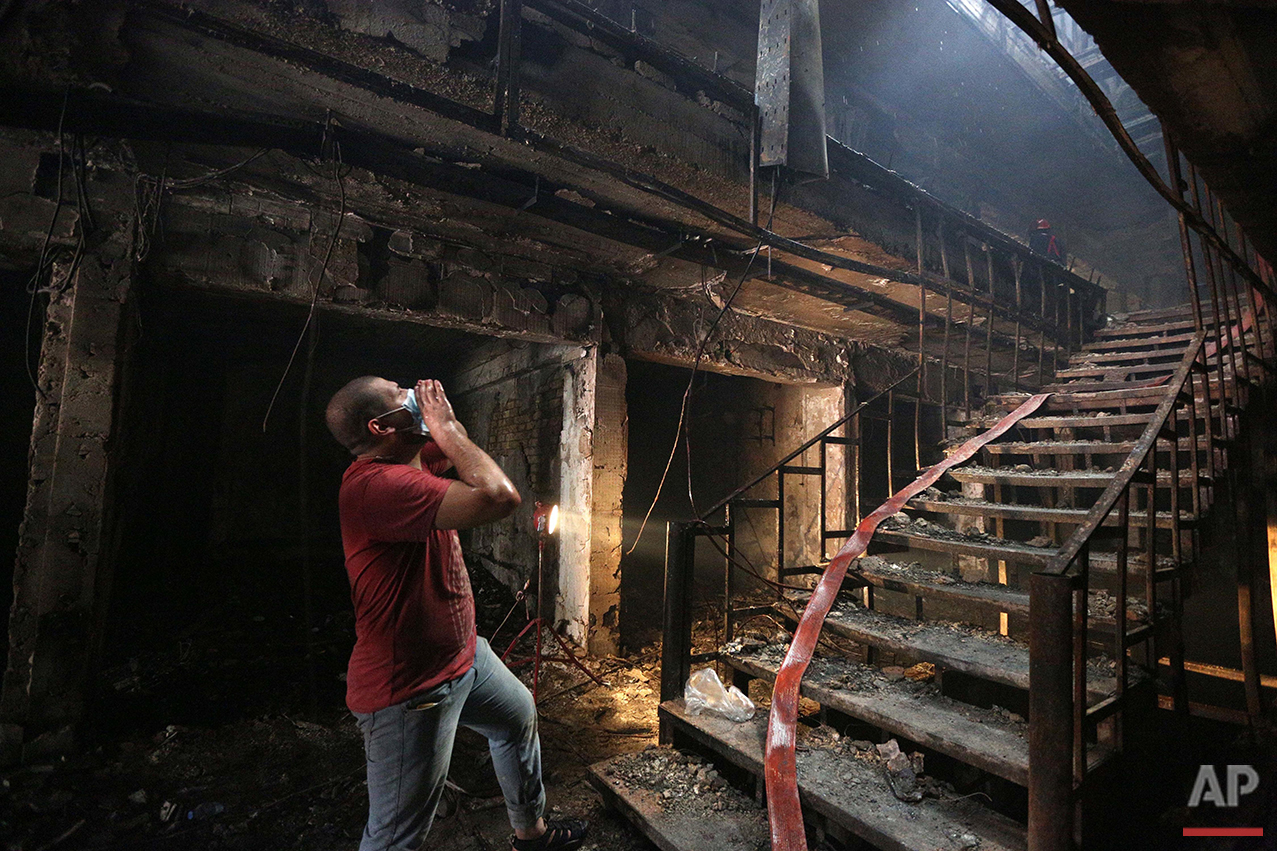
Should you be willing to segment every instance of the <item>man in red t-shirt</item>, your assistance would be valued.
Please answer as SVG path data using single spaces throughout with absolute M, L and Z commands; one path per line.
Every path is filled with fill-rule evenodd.
M 457 726 L 472 728 L 487 738 L 515 836 L 514 851 L 576 848 L 588 829 L 583 821 L 545 822 L 536 708 L 528 691 L 476 634 L 473 595 L 455 531 L 506 518 L 521 502 L 515 487 L 496 463 L 467 437 L 438 381 L 419 381 L 411 392 L 379 377 L 355 378 L 333 396 L 325 415 L 333 436 L 357 457 L 342 478 L 339 505 L 344 551 L 356 618 L 356 643 L 348 667 L 347 702 L 364 736 L 370 813 L 359 851 L 396 851 L 421 847 L 444 790 Z M 454 466 L 457 480 L 440 476 Z

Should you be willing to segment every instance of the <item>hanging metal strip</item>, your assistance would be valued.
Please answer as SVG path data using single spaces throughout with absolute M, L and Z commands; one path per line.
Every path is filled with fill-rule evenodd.
M 1052 394 L 1033 395 L 990 430 L 968 440 L 953 454 L 927 471 L 880 506 L 857 526 L 856 530 L 825 570 L 802 615 L 775 682 L 769 719 L 764 766 L 764 774 L 773 851 L 803 851 L 807 849 L 796 775 L 796 727 L 800 681 L 809 663 L 825 618 L 831 608 L 851 562 L 863 554 L 880 522 L 897 513 L 907 501 L 934 483 L 949 469 L 968 460 L 983 446 L 1001 436 L 1022 419 L 1036 411 Z

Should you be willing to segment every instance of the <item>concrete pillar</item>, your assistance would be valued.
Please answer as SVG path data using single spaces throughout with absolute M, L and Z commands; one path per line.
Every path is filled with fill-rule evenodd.
M 587 645 L 591 590 L 591 568 L 593 509 L 593 437 L 595 417 L 597 350 L 594 346 L 579 349 L 580 356 L 566 362 L 567 373 L 563 385 L 563 424 L 560 447 L 559 520 L 559 574 L 554 616 L 555 627 L 578 644 Z
M 14 572 L 14 599 L 9 622 L 10 649 L 0 697 L 1 758 L 35 759 L 73 749 L 75 725 L 85 715 L 89 668 L 97 643 L 95 607 L 104 604 L 107 577 L 98 575 L 111 505 L 111 439 L 115 421 L 115 401 L 122 371 L 126 310 L 133 284 L 131 227 L 124 223 L 84 257 L 65 289 L 53 294 L 47 313 L 37 379 L 41 393 L 37 398 L 30 452 L 30 477 Z M 53 286 L 59 286 L 55 268 Z
M 786 454 L 823 430 L 843 415 L 844 393 L 842 387 L 823 387 L 803 385 L 778 385 L 775 399 L 776 457 Z M 785 562 L 787 567 L 816 565 L 821 562 L 820 520 L 821 502 L 821 481 L 818 476 L 787 476 L 785 487 L 786 545 Z M 832 453 L 827 459 L 830 463 L 830 486 L 827 490 L 826 518 L 838 518 L 845 510 L 845 497 L 841 488 L 836 486 L 842 478 L 841 453 Z M 790 463 L 794 466 L 818 467 L 820 450 L 818 443 Z
M 592 537 L 590 561 L 589 630 L 589 651 L 596 654 L 616 654 L 619 646 L 620 570 L 622 539 L 622 495 L 627 473 L 628 441 L 628 414 L 626 402 L 626 362 L 619 355 L 601 355 L 597 362 L 593 443 L 593 490 Z

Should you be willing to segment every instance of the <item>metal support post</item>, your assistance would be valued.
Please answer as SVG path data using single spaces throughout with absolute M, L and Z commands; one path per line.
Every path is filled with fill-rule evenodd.
M 1030 691 L 1028 822 L 1028 847 L 1034 851 L 1072 851 L 1074 830 L 1073 739 L 1073 600 L 1072 581 L 1066 576 L 1033 574 L 1030 583 Z
M 969 239 L 964 232 L 962 238 L 967 276 L 967 287 L 971 300 L 967 306 L 967 312 L 965 326 L 964 361 L 963 371 L 964 377 L 964 404 L 965 416 L 969 420 L 971 416 L 971 394 L 970 365 L 972 328 L 976 313 L 976 288 Z
M 673 521 L 667 524 L 667 538 L 663 622 L 661 685 L 661 702 L 681 697 L 691 668 L 692 630 L 693 559 L 695 544 L 694 523 L 682 521 Z M 659 734 L 661 742 L 670 743 L 673 733 L 663 721 Z
M 731 641 L 734 637 L 734 630 L 735 620 L 732 608 L 732 601 L 735 595 L 733 568 L 733 563 L 735 556 L 735 513 L 730 502 L 725 508 L 725 523 L 726 531 L 724 547 L 724 621 L 723 640 L 725 644 Z
M 1022 336 L 1021 318 L 1023 306 L 1021 281 L 1023 266 L 1022 261 L 1018 258 L 1012 258 L 1015 288 L 1016 308 L 1015 335 L 1015 348 L 1013 354 L 1013 388 L 1017 393 L 1020 388 L 1020 380 L 1019 367 Z
M 985 396 L 993 395 L 994 387 L 992 368 L 993 328 L 994 305 L 995 299 L 993 252 L 991 246 L 985 245 L 986 267 L 987 265 L 989 303 L 986 324 L 986 387 Z

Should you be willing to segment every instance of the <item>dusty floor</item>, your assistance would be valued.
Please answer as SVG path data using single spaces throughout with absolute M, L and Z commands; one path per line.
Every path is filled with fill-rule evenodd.
M 344 667 L 353 635 L 350 613 L 338 608 L 320 619 L 309 641 L 298 640 L 297 617 L 231 596 L 167 641 L 147 640 L 144 650 L 104 672 L 104 696 L 95 703 L 91 744 L 77 757 L 0 772 L 0 851 L 78 851 L 186 849 L 356 851 L 366 812 L 362 746 L 353 719 L 344 707 Z M 656 742 L 660 646 L 652 644 L 629 656 L 593 658 L 586 664 L 609 685 L 600 688 L 571 666 L 549 662 L 540 683 L 544 775 L 553 814 L 588 818 L 594 829 L 585 849 L 648 851 L 654 847 L 630 824 L 607 810 L 585 778 L 585 767 L 616 755 L 641 752 Z M 1241 812 L 1169 810 L 1166 787 L 1188 784 L 1198 764 L 1242 762 L 1259 766 L 1264 777 L 1277 776 L 1277 748 L 1236 739 L 1237 730 L 1212 730 L 1196 722 L 1191 735 L 1150 726 L 1144 748 L 1155 754 L 1160 776 L 1135 767 L 1127 769 L 1125 815 L 1132 809 L 1163 814 L 1160 827 L 1178 834 L 1180 825 L 1243 818 L 1269 823 L 1277 812 L 1277 787 L 1266 786 Z M 482 739 L 463 732 L 454 755 L 451 779 L 461 791 L 458 809 L 438 819 L 426 847 L 443 851 L 495 851 L 508 848 L 509 828 Z M 513 606 L 508 592 L 475 575 L 480 633 L 488 637 Z M 697 613 L 696 649 L 717 645 L 720 620 L 709 607 Z M 761 641 L 781 640 L 778 623 L 761 617 L 746 629 Z M 503 651 L 525 615 L 519 604 L 493 644 Z M 768 691 L 757 681 L 749 691 L 762 712 L 768 707 Z M 709 808 L 736 792 L 710 783 Z M 833 636 L 828 636 L 829 651 L 859 656 Z M 819 707 L 804 698 L 800 714 L 815 717 Z M 528 682 L 530 665 L 515 668 Z M 315 663 L 306 665 L 307 644 Z
M 218 615 L 216 629 L 195 630 L 172 648 L 136 657 L 109 674 L 98 745 L 86 753 L 50 764 L 34 764 L 0 774 L 0 844 L 4 851 L 139 849 L 306 849 L 310 851 L 355 851 L 367 811 L 362 744 L 353 719 L 344 707 L 341 674 L 351 638 L 349 618 L 329 617 L 317 635 L 319 683 L 315 712 L 309 710 L 305 654 L 292 643 L 270 644 L 270 615 L 253 614 L 251 608 L 230 606 Z M 603 810 L 601 799 L 584 779 L 585 766 L 610 756 L 640 750 L 655 742 L 660 651 L 651 647 L 631 657 L 591 659 L 588 665 L 612 687 L 598 687 L 570 666 L 549 662 L 540 683 L 544 772 L 552 814 L 589 818 L 594 830 L 585 848 L 635 851 L 654 847 L 624 820 Z M 448 851 L 507 849 L 510 830 L 482 738 L 463 732 L 454 755 L 452 781 L 463 790 L 458 811 L 436 821 L 428 847 Z M 488 636 L 509 607 L 510 597 L 490 587 L 478 587 L 480 634 Z M 495 644 L 502 651 L 516 630 L 507 623 Z M 516 669 L 530 683 L 530 665 Z M 524 617 L 521 605 L 510 622 Z

